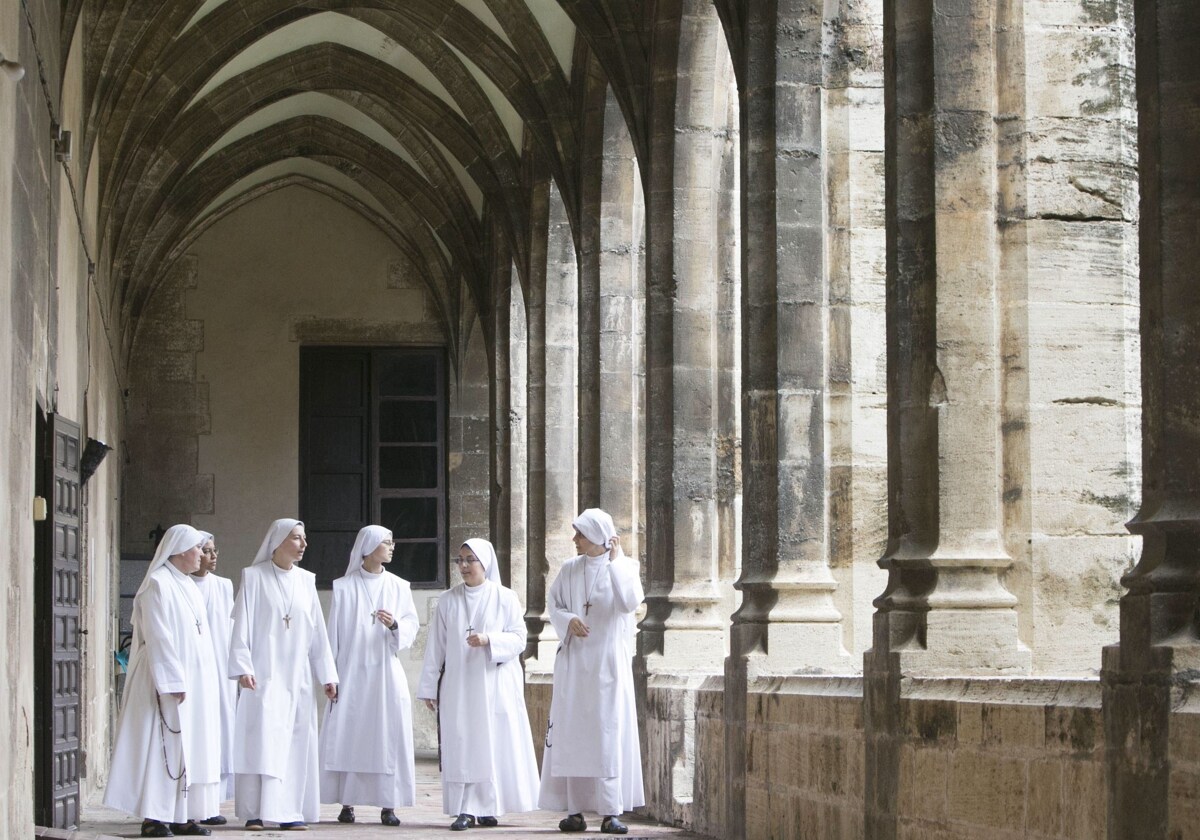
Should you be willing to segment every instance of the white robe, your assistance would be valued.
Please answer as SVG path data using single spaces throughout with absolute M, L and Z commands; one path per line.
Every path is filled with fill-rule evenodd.
M 249 674 L 256 678 L 256 690 L 241 690 L 236 711 L 233 762 L 237 816 L 241 819 L 261 819 L 273 822 L 318 821 L 320 810 L 316 707 L 313 692 L 314 680 L 321 685 L 339 682 L 312 573 L 297 567 L 285 572 L 269 561 L 245 568 L 235 605 L 228 675 L 232 678 Z M 285 625 L 284 614 L 290 615 L 290 625 Z
M 190 577 L 168 563 L 153 571 L 134 605 L 135 634 L 104 804 L 139 817 L 180 823 L 209 817 L 219 813 L 220 753 L 219 672 L 211 644 L 203 601 Z M 182 703 L 168 695 L 185 692 Z
M 520 601 L 510 589 L 485 580 L 468 601 L 468 587 L 461 583 L 442 594 L 430 623 L 423 668 L 417 694 L 420 699 L 438 699 L 444 813 L 492 816 L 536 810 L 538 775 L 530 725 L 524 699 L 524 672 L 519 658 L 526 644 L 526 630 Z M 489 637 L 489 645 L 471 648 L 466 642 L 468 626 Z
M 561 811 L 568 809 L 567 779 L 619 779 L 616 789 L 620 801 L 611 804 L 599 802 L 600 795 L 579 797 L 580 784 L 575 786 L 575 812 L 586 810 L 612 814 L 630 810 L 645 804 L 632 669 L 631 631 L 634 613 L 644 597 L 637 562 L 623 555 L 610 562 L 608 553 L 593 559 L 580 555 L 565 563 L 547 593 L 547 610 L 561 642 L 555 661 L 552 699 L 544 749 L 539 803 L 542 808 Z M 587 637 L 570 636 L 568 623 L 578 616 L 590 629 Z
M 361 568 L 334 581 L 329 620 L 329 638 L 340 681 L 337 702 L 327 702 L 325 719 L 320 736 L 321 774 L 321 802 L 394 808 L 415 804 L 415 777 L 411 698 L 400 654 L 414 642 L 420 625 L 408 581 L 388 572 L 372 574 Z M 390 631 L 372 616 L 379 608 L 391 612 L 397 624 Z
M 221 800 L 233 797 L 232 755 L 234 739 L 233 731 L 237 696 L 237 682 L 227 678 L 224 667 L 228 660 L 232 628 L 233 594 L 232 580 L 210 573 L 203 576 L 191 576 L 202 596 L 211 633 L 209 638 L 213 646 L 216 660 L 220 669 L 218 690 L 220 705 L 221 733 Z

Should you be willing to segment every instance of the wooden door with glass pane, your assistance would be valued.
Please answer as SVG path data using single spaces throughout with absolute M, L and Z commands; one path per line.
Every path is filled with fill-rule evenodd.
M 392 570 L 418 587 L 440 587 L 445 583 L 446 497 L 446 376 L 444 351 L 440 348 L 384 348 L 306 347 L 301 349 L 301 518 L 305 521 L 309 544 L 304 565 L 317 574 L 319 585 L 326 587 L 345 572 L 356 533 L 365 524 L 379 524 L 392 530 L 396 546 Z

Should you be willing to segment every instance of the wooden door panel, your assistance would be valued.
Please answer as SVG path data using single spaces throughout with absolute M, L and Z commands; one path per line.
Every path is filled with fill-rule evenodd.
M 45 439 L 50 520 L 45 525 L 35 571 L 36 606 L 35 615 L 35 691 L 38 740 L 35 749 L 37 813 L 40 823 L 62 828 L 73 828 L 78 824 L 80 808 L 79 793 L 81 717 L 80 699 L 81 686 L 80 613 L 81 535 L 80 430 L 77 424 L 58 416 L 49 417 Z

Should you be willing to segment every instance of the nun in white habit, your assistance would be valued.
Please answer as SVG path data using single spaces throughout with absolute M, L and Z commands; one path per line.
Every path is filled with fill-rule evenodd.
M 580 555 L 565 562 L 547 594 L 548 615 L 562 643 L 555 658 L 552 700 L 544 748 L 539 803 L 541 808 L 568 812 L 558 827 L 566 833 L 586 830 L 583 810 L 600 814 L 602 833 L 627 834 L 619 814 L 645 804 L 631 660 L 634 614 L 644 596 L 637 562 L 622 552 L 612 517 L 601 509 L 586 509 L 573 523 L 575 545 Z
M 220 671 L 218 681 L 221 727 L 221 781 L 220 800 L 224 801 L 233 797 L 232 757 L 234 716 L 237 696 L 237 682 L 226 677 L 226 666 L 229 656 L 234 595 L 232 580 L 215 574 L 219 553 L 215 545 L 215 538 L 211 533 L 200 531 L 204 539 L 200 568 L 192 574 L 192 579 L 204 600 L 207 618 L 211 632 L 209 636 Z M 222 825 L 227 821 L 217 813 L 201 822 L 206 825 Z
M 391 826 L 400 825 L 393 809 L 415 804 L 415 782 L 411 698 L 400 655 L 414 642 L 420 625 L 409 583 L 383 567 L 391 562 L 394 548 L 390 530 L 374 524 L 361 529 L 351 550 L 346 575 L 334 581 L 328 624 L 330 644 L 340 680 L 337 701 L 329 701 L 320 738 L 322 803 L 343 803 L 339 822 L 355 822 L 353 804 L 381 807 L 381 823 Z
M 180 524 L 166 530 L 133 601 L 131 655 L 104 804 L 142 818 L 141 836 L 204 835 L 211 833 L 195 821 L 217 814 L 220 802 L 220 727 L 217 667 L 203 600 L 190 575 L 199 566 L 204 535 L 190 526 Z
M 243 570 L 241 584 L 234 606 L 234 623 L 229 660 L 229 677 L 238 679 L 241 688 L 235 718 L 234 760 L 236 813 L 249 830 L 263 830 L 263 820 L 277 822 L 284 830 L 301 829 L 320 818 L 318 743 L 313 681 L 323 684 L 327 698 L 336 699 L 338 679 L 313 574 L 297 567 L 307 546 L 303 523 L 294 519 L 280 519 L 272 523 L 251 566 Z
M 490 541 L 470 538 L 461 546 L 456 562 L 463 581 L 440 596 L 430 624 L 423 668 L 417 694 L 439 717 L 444 814 L 457 816 L 449 829 L 460 832 L 476 825 L 495 826 L 503 814 L 536 810 L 538 776 L 530 726 L 523 693 L 524 675 L 519 657 L 525 646 L 526 634 L 522 608 L 515 593 L 500 583 L 497 557 Z

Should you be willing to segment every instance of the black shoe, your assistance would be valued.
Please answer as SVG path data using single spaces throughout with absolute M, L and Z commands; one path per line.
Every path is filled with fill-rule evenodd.
M 355 823 L 355 817 L 354 808 L 351 806 L 343 806 L 336 820 L 341 823 Z
M 455 821 L 450 826 L 450 831 L 463 831 L 475 826 L 476 822 L 473 815 L 465 814 L 459 814 Z
M 497 817 L 491 816 L 482 816 L 478 818 L 478 825 L 482 827 L 496 827 L 499 825 Z
M 165 823 L 150 819 L 145 819 L 142 824 L 140 833 L 141 837 L 157 838 L 172 837 L 173 833 L 169 826 Z
M 205 819 L 199 821 L 201 825 L 212 826 L 225 825 L 227 822 L 226 816 L 218 815 Z
M 600 831 L 603 833 L 624 835 L 628 833 L 628 827 L 617 818 L 617 816 L 610 815 L 603 818 Z
M 586 830 L 587 825 L 581 813 L 568 815 L 565 819 L 561 820 L 558 827 L 560 831 L 569 833 L 576 832 L 582 832 Z
M 280 829 L 284 831 L 307 831 L 307 824 L 302 821 L 293 821 L 279 824 Z
M 264 830 L 264 825 L 262 819 L 252 819 L 246 821 L 245 828 L 246 831 L 260 831 Z
M 393 809 L 389 808 L 385 808 L 381 810 L 380 818 L 383 825 L 394 827 L 400 825 L 400 821 L 396 816 Z
M 171 830 L 175 835 L 184 836 L 209 836 L 211 833 L 210 829 L 200 826 L 194 820 L 190 820 L 186 823 L 171 823 Z

